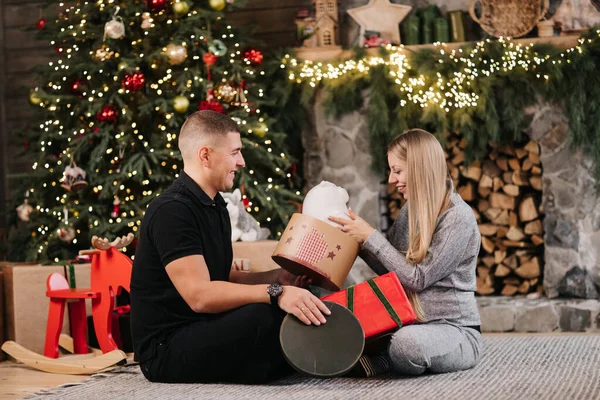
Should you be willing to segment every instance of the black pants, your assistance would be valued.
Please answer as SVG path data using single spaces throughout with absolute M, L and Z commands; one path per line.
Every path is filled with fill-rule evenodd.
M 167 342 L 159 344 L 155 357 L 141 364 L 142 372 L 148 380 L 155 382 L 182 383 L 210 383 L 215 382 L 262 383 L 282 377 L 293 372 L 283 357 L 279 341 L 279 330 L 285 313 L 279 309 L 266 304 L 250 304 L 217 316 L 209 321 L 201 321 L 182 328 L 172 335 Z

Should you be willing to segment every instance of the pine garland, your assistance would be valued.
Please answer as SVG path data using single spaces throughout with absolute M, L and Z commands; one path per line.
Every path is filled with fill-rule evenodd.
M 325 113 L 336 117 L 358 110 L 363 106 L 363 94 L 368 94 L 367 118 L 369 126 L 369 136 L 374 172 L 385 173 L 386 163 L 382 157 L 391 138 L 412 126 L 429 130 L 442 141 L 448 131 L 459 132 L 466 141 L 465 162 L 484 157 L 489 141 L 500 145 L 521 139 L 526 126 L 525 109 L 540 102 L 547 102 L 561 106 L 569 122 L 571 146 L 585 150 L 593 159 L 596 177 L 600 179 L 600 73 L 600 30 L 590 29 L 582 35 L 577 46 L 565 51 L 544 43 L 525 48 L 506 41 L 488 41 L 470 44 L 451 54 L 428 48 L 418 50 L 407 56 L 403 68 L 398 68 L 394 58 L 399 56 L 392 47 L 379 58 L 365 58 L 363 52 L 358 53 L 341 68 L 334 74 L 327 74 L 329 66 L 320 69 L 311 62 L 299 63 L 288 58 L 282 58 L 290 77 L 286 84 L 290 90 L 301 91 L 306 99 L 319 87 L 326 89 Z M 477 75 L 473 80 L 459 78 L 468 76 L 477 70 Z M 461 97 L 452 93 L 458 88 Z M 458 104 L 458 99 L 469 104 Z

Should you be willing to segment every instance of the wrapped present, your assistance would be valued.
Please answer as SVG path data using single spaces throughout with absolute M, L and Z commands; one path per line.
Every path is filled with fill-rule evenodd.
M 396 274 L 391 272 L 385 274 L 324 297 L 322 299 L 340 304 L 351 310 L 356 316 L 362 325 L 366 339 L 376 338 L 380 336 L 393 331 L 401 327 L 415 322 L 416 316 Z
M 251 260 L 247 258 L 234 258 L 232 262 L 232 265 L 231 270 L 234 271 L 250 272 L 251 270 Z
M 259 240 L 261 241 L 245 242 L 240 241 L 232 243 L 233 253 L 234 258 L 232 268 L 235 270 L 239 270 L 249 272 L 262 272 L 280 268 L 271 258 L 271 254 L 279 242 L 275 240 Z
M 55 272 L 63 274 L 69 279 L 72 285 L 76 285 L 72 277 L 77 276 L 76 287 L 89 287 L 90 281 L 90 264 L 77 264 L 72 267 L 66 267 L 62 265 L 51 265 L 47 266 L 36 264 L 12 263 L 2 263 L 0 266 L 3 272 L 5 317 L 4 321 L 5 335 L 4 340 L 13 340 L 32 351 L 43 354 L 50 301 L 46 294 L 46 281 L 49 275 Z M 70 334 L 68 313 L 66 309 L 62 333 Z M 86 302 L 86 314 L 91 316 L 91 302 Z M 75 271 L 74 275 L 70 274 L 71 270 Z

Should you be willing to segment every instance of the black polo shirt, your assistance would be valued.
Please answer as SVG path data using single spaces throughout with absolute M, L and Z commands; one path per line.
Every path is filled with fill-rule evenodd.
M 231 238 L 231 226 L 226 204 L 221 195 L 217 194 L 214 201 L 182 170 L 179 178 L 162 194 L 151 202 L 143 219 L 134 261 L 131 282 L 131 326 L 136 360 L 143 362 L 153 357 L 156 346 L 165 340 L 179 328 L 199 320 L 210 319 L 210 315 L 197 313 L 192 310 L 177 291 L 167 274 L 165 268 L 169 263 L 182 257 L 199 254 L 204 256 L 212 280 L 228 281 L 233 257 Z

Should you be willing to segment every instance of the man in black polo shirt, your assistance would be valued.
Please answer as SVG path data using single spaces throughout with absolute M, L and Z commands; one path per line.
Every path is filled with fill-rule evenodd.
M 180 129 L 179 146 L 184 163 L 184 169 L 177 180 L 161 195 L 150 203 L 143 220 L 131 280 L 131 320 L 136 359 L 147 379 L 159 382 L 224 382 L 258 383 L 276 378 L 289 371 L 282 354 L 278 337 L 280 325 L 285 312 L 293 314 L 305 323 L 319 325 L 326 322 L 323 314 L 329 315 L 327 307 L 307 290 L 300 287 L 307 283 L 304 277 L 295 277 L 281 269 L 262 273 L 247 273 L 231 270 L 232 259 L 231 226 L 225 202 L 218 191 L 231 191 L 236 171 L 245 165 L 241 150 L 242 145 L 236 123 L 224 115 L 211 111 L 200 111 L 191 115 Z

